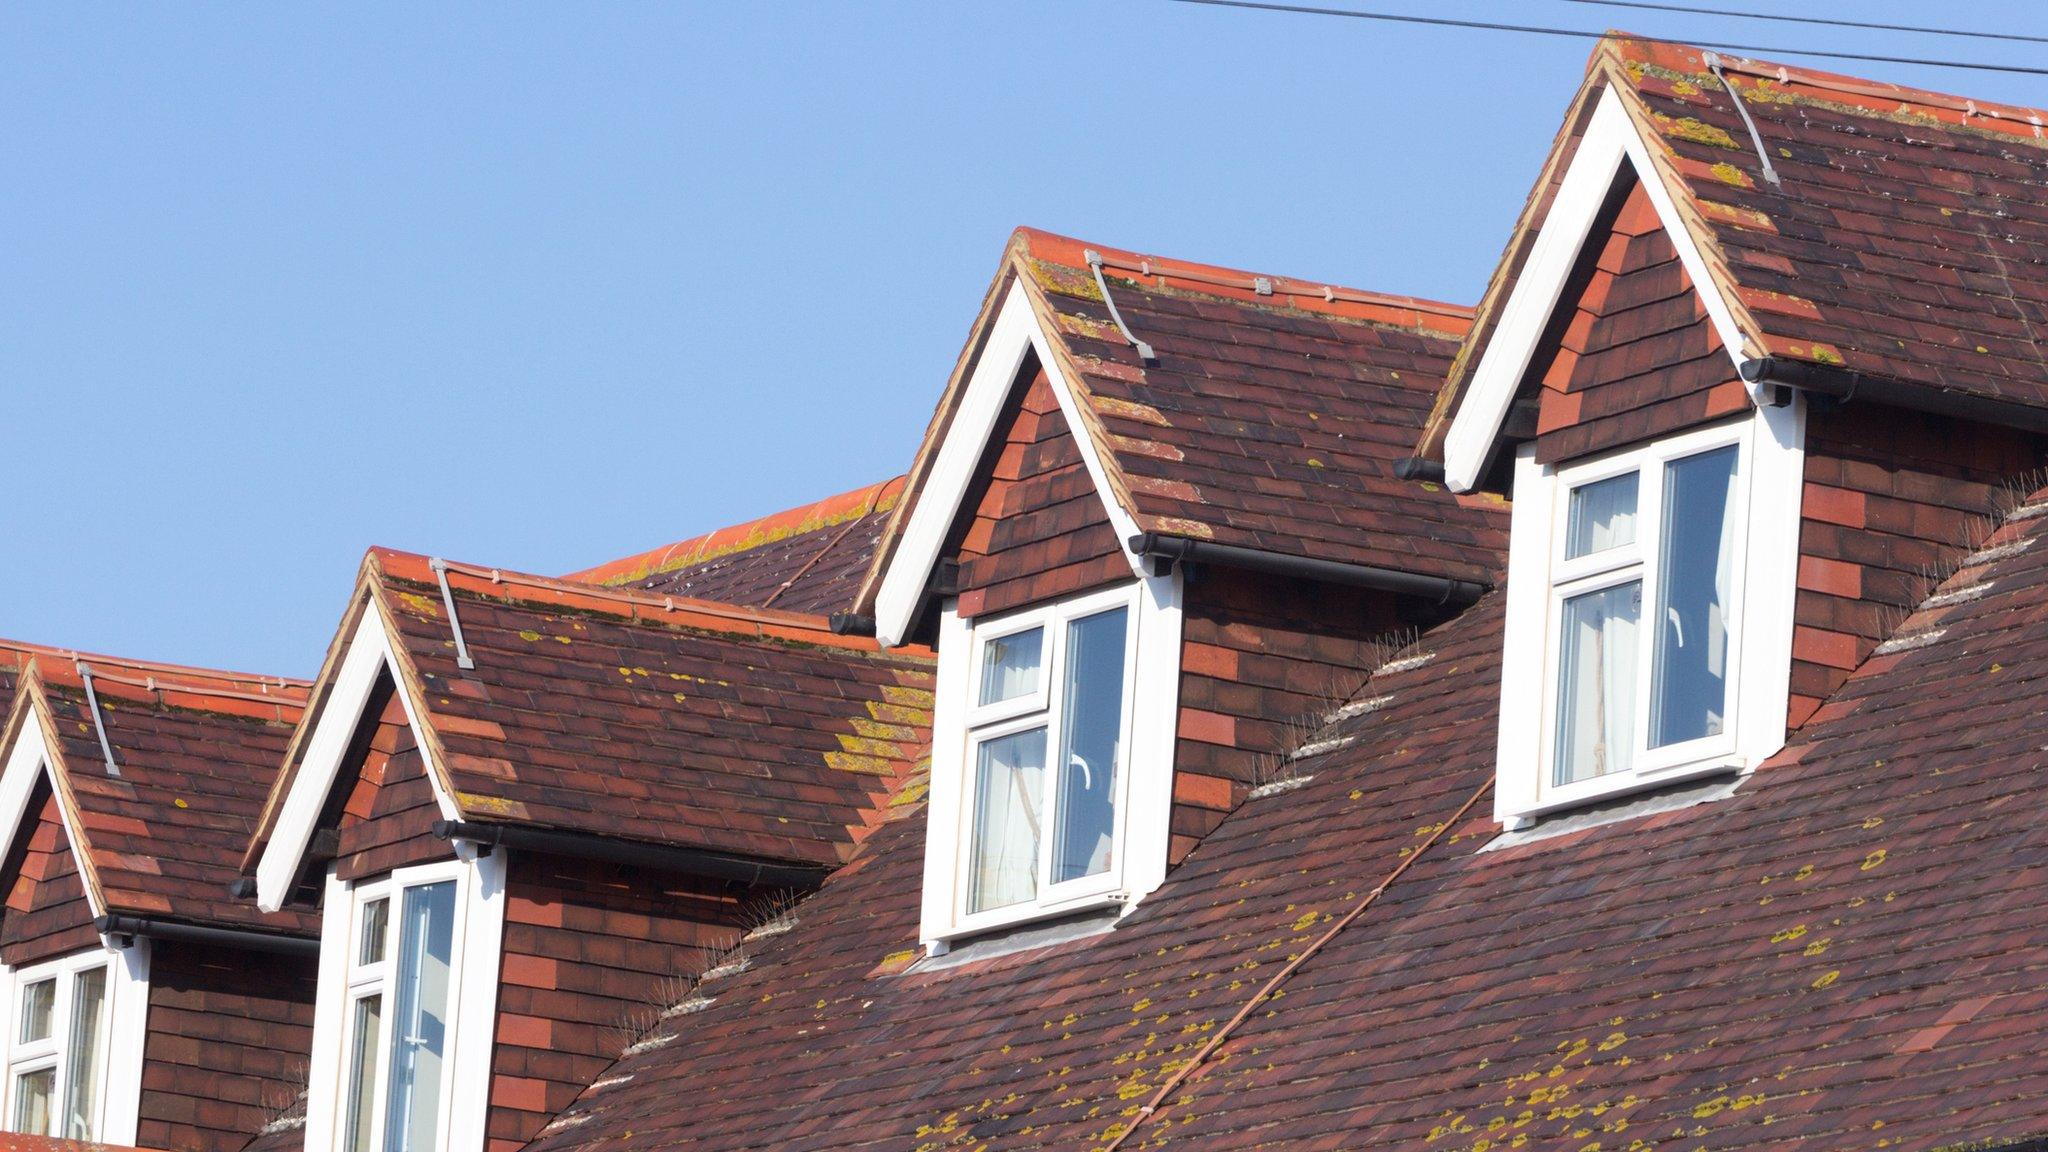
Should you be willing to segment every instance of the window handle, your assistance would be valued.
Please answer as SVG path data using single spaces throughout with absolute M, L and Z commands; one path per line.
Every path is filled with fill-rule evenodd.
M 1076 753 L 1070 753 L 1070 767 L 1079 766 L 1083 775 L 1083 787 L 1092 789 L 1092 771 L 1085 759 Z
M 1668 621 L 1675 631 L 1678 648 L 1684 648 L 1685 644 L 1682 617 L 1675 607 L 1667 606 L 1666 611 Z

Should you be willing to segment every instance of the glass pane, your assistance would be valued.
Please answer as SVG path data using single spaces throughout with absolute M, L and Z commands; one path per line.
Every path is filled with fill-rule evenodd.
M 987 705 L 1031 694 L 1038 690 L 1043 642 L 1043 627 L 1028 630 L 984 641 L 982 676 L 978 704 Z
M 347 1131 L 346 1152 L 369 1152 L 372 1136 L 377 1049 L 382 1010 L 382 995 L 370 995 L 356 1000 L 353 1015 L 349 1070 L 348 1101 L 346 1107 Z
M 18 1039 L 24 1043 L 47 1040 L 51 1035 L 55 990 L 55 979 L 44 979 L 28 985 L 23 990 L 22 1016 Z
M 62 1136 L 77 1140 L 94 1140 L 102 1060 L 105 1049 L 107 969 L 99 968 L 77 974 L 74 980 L 66 1068 Z
M 1564 604 L 1560 652 L 1558 716 L 1554 773 L 1555 783 L 1565 784 L 1628 769 L 1632 764 L 1633 706 L 1641 583 L 1636 581 L 1569 598 Z
M 1662 516 L 1661 589 L 1653 667 L 1649 746 L 1658 747 L 1719 734 L 1723 729 L 1727 687 L 1728 613 L 1732 576 L 1733 492 L 1738 454 L 1734 445 L 1673 462 L 1666 467 Z
M 968 910 L 975 913 L 1032 899 L 1036 891 L 1047 730 L 1037 728 L 982 742 L 978 747 L 974 803 L 974 829 L 970 863 Z
M 379 898 L 364 904 L 359 940 L 358 964 L 367 965 L 382 961 L 385 955 L 388 913 L 388 898 Z
M 19 1075 L 16 1080 L 12 1130 L 19 1133 L 49 1135 L 55 1071 L 52 1067 Z
M 1580 486 L 1571 490 L 1567 526 L 1567 558 L 1575 558 L 1634 543 L 1639 481 L 1638 473 L 1632 472 Z
M 1068 627 L 1064 706 L 1065 716 L 1052 875 L 1054 884 L 1109 870 L 1115 820 L 1115 789 L 1123 711 L 1127 609 L 1120 608 L 1072 622 Z
M 391 1058 L 387 1094 L 384 1152 L 434 1152 L 436 1142 L 451 994 L 450 970 L 456 887 L 454 880 L 405 889 L 401 908 Z

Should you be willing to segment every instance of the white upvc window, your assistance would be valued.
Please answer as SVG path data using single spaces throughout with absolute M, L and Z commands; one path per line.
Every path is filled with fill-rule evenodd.
M 480 1143 L 502 919 L 502 852 L 489 857 L 402 868 L 375 880 L 346 884 L 330 878 L 314 1068 L 315 1100 L 309 1100 L 309 1148 L 340 1152 L 473 1152 Z
M 6 1128 L 13 1132 L 94 1141 L 104 1138 L 113 1023 L 112 991 L 119 959 L 105 950 L 94 951 L 12 971 L 6 1038 Z
M 1538 466 L 1526 445 L 1517 466 L 1501 723 L 1498 814 L 1513 826 L 1540 812 L 1700 774 L 1753 767 L 1783 743 L 1801 479 L 1798 416 L 1790 410 L 1761 409 L 1753 416 L 1567 466 Z
M 1152 855 L 1163 875 L 1171 760 L 1171 715 L 1177 687 L 1178 606 L 1162 606 L 1159 594 L 1178 595 L 1174 577 L 1158 577 L 1156 586 L 1131 584 L 973 622 L 946 614 L 940 656 L 941 697 L 927 871 L 926 940 L 942 942 L 1030 920 L 1123 903 L 1152 885 Z M 1145 859 L 1130 867 L 1134 850 Z

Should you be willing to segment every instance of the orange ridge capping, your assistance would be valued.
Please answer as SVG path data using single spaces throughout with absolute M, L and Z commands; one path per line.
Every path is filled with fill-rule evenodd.
M 604 614 L 633 620 L 873 653 L 882 651 L 874 638 L 833 633 L 825 616 L 718 603 L 445 561 L 450 588 L 488 597 Z M 439 583 L 426 555 L 373 547 L 366 561 L 385 577 L 433 587 Z M 914 657 L 926 655 L 922 650 L 898 650 Z
M 1034 259 L 1087 272 L 1086 250 L 1093 249 L 1101 255 L 1105 269 L 1128 274 L 1158 288 L 1177 289 L 1253 303 L 1279 306 L 1404 328 L 1464 335 L 1473 324 L 1473 307 L 1368 291 L 1134 253 L 1022 226 L 1012 241 Z M 1270 293 L 1260 291 L 1260 284 L 1270 285 Z
M 2042 109 L 1991 102 L 1839 74 L 1787 66 L 1723 53 L 1720 58 L 1724 71 L 1756 78 L 1759 90 L 1769 84 L 1774 98 L 1797 97 L 1824 101 L 1881 116 L 1910 115 L 1959 126 L 2048 141 L 2043 125 L 2048 116 Z M 1588 71 L 1609 54 L 1625 68 L 1632 64 L 1711 78 L 1702 49 L 1638 38 L 1628 33 L 1610 32 L 1595 50 Z
M 26 671 L 32 668 L 47 685 L 83 690 L 83 680 L 76 668 L 81 662 L 92 669 L 95 691 L 102 696 L 194 710 L 296 722 L 310 693 L 310 681 L 131 659 L 0 638 L 0 665 Z
M 568 574 L 566 580 L 607 585 L 622 584 L 729 555 L 745 552 L 794 536 L 820 530 L 891 508 L 900 495 L 905 478 L 900 476 L 736 525 L 728 526 L 665 546 Z

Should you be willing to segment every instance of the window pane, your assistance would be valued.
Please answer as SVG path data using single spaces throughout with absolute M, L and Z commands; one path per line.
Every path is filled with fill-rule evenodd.
M 453 880 L 405 889 L 401 911 L 391 1058 L 387 1095 L 384 1152 L 434 1152 L 448 1032 L 452 940 L 456 887 Z
M 1560 647 L 1559 704 L 1554 773 L 1555 783 L 1565 784 L 1628 769 L 1632 763 L 1633 705 L 1641 583 L 1636 581 L 1569 598 L 1564 604 Z
M 364 904 L 359 940 L 358 964 L 366 965 L 381 962 L 385 956 L 388 913 L 388 898 L 379 898 Z
M 66 1068 L 62 1136 L 78 1140 L 94 1140 L 102 1058 L 105 1050 L 107 970 L 103 967 L 77 974 L 74 980 Z
M 974 803 L 974 831 L 970 862 L 968 910 L 975 913 L 1032 899 L 1036 891 L 1047 730 L 1038 728 L 982 742 L 978 747 Z
M 23 1074 L 16 1079 L 12 1130 L 19 1133 L 42 1135 L 50 1135 L 50 1121 L 55 1073 L 53 1067 Z
M 1567 558 L 1575 558 L 1634 543 L 1639 481 L 1638 473 L 1630 473 L 1579 486 L 1571 491 L 1567 527 Z
M 1661 555 L 1661 588 L 1653 666 L 1649 746 L 1658 747 L 1718 734 L 1723 730 L 1727 686 L 1728 610 L 1732 577 L 1733 490 L 1738 454 L 1734 445 L 1670 463 L 1665 474 Z
M 1043 627 L 1028 630 L 988 640 L 984 643 L 982 676 L 978 704 L 987 705 L 1031 694 L 1038 690 L 1043 642 Z
M 1072 622 L 1068 627 L 1064 705 L 1065 717 L 1052 876 L 1054 883 L 1100 873 L 1110 868 L 1115 818 L 1115 788 L 1122 723 L 1128 609 L 1120 608 Z
M 356 1000 L 353 1015 L 349 1070 L 348 1102 L 346 1106 L 347 1130 L 345 1149 L 349 1152 L 370 1152 L 374 1118 L 375 1071 L 382 1010 L 382 995 L 369 995 Z
M 55 988 L 55 979 L 44 979 L 28 985 L 23 989 L 22 1017 L 18 1040 L 25 1043 L 47 1040 L 51 1035 Z

